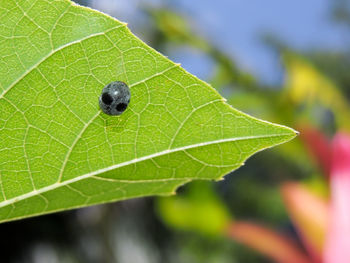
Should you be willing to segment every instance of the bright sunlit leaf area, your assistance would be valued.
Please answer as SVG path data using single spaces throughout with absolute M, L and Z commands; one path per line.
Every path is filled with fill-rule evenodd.
M 177 187 L 193 179 L 217 179 L 243 164 L 244 160 L 255 152 L 291 139 L 296 135 L 292 129 L 257 120 L 231 108 L 215 90 L 144 44 L 129 32 L 126 25 L 98 12 L 77 6 L 66 0 L 52 2 L 42 1 L 29 1 L 21 3 L 6 1 L 1 4 L 2 17 L 1 86 L 1 152 L 1 188 L 0 219 L 5 221 L 72 208 L 141 196 L 173 193 Z M 108 115 L 101 111 L 97 102 L 103 87 L 116 80 L 125 82 L 131 87 L 132 101 L 127 110 L 119 117 Z

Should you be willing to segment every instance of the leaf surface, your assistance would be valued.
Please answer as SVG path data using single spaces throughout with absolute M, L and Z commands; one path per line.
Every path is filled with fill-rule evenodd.
M 289 128 L 258 120 L 231 108 L 215 90 L 143 43 L 130 32 L 125 24 L 96 11 L 76 5 L 66 0 L 47 1 L 43 0 L 13 1 L 15 0 L 0 1 L 0 222 L 95 204 L 149 195 L 165 195 L 173 193 L 178 186 L 194 179 L 217 179 L 240 166 L 253 153 L 289 140 L 295 136 L 295 132 Z M 104 115 L 98 107 L 98 98 L 104 85 L 116 80 L 123 81 L 130 86 L 132 97 L 128 109 L 119 117 Z

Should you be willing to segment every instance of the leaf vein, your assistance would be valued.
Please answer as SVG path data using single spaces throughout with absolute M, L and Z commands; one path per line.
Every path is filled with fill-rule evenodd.
M 70 42 L 59 47 L 54 50 L 53 50 L 29 68 L 18 78 L 6 88 L 3 91 L 0 95 L 0 99 L 2 99 L 6 94 L 9 90 L 10 90 L 36 68 L 42 63 L 59 51 L 60 51 L 75 44 L 79 43 L 85 40 L 93 38 L 99 36 L 104 35 L 108 32 L 113 30 L 125 26 L 123 25 L 120 26 L 112 28 L 103 32 L 92 34 L 83 38 Z
M 58 182 L 54 184 L 21 195 L 7 200 L 0 203 L 0 208 L 8 205 L 12 205 L 17 202 L 30 198 L 38 194 L 42 194 L 56 189 L 60 187 L 64 186 L 80 181 L 84 179 L 90 178 L 102 173 L 133 164 L 143 161 L 149 160 L 153 158 L 159 157 L 164 155 L 183 151 L 194 148 L 207 146 L 215 144 L 238 141 L 245 140 L 258 139 L 274 137 L 290 136 L 290 133 L 282 134 L 271 134 L 255 136 L 247 136 L 217 140 L 206 142 L 198 143 L 186 146 L 164 151 L 134 159 L 121 163 L 108 167 L 94 171 L 90 173 L 84 174 L 68 180 L 62 182 Z

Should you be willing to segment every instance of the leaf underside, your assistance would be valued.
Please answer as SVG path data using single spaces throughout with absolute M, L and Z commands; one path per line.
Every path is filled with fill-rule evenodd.
M 173 193 L 178 186 L 194 179 L 217 179 L 242 165 L 247 158 L 256 152 L 292 139 L 296 135 L 292 129 L 258 120 L 231 108 L 215 90 L 143 43 L 130 32 L 125 24 L 94 10 L 78 6 L 67 0 L 35 0 L 21 1 L 7 0 L 0 3 L 0 222 L 95 204 L 149 195 L 167 195 Z M 132 95 L 129 107 L 122 115 L 115 117 L 103 114 L 98 107 L 98 98 L 103 87 L 115 80 L 124 81 L 129 85 Z

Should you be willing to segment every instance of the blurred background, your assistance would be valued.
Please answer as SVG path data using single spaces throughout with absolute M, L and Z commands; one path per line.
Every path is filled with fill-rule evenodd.
M 99 10 L 127 23 L 132 32 L 152 47 L 176 62 L 181 63 L 186 70 L 209 83 L 223 95 L 233 107 L 256 117 L 292 127 L 300 132 L 300 136 L 289 143 L 258 153 L 247 161 L 245 165 L 219 182 L 194 182 L 179 188 L 177 196 L 166 198 L 155 197 L 119 202 L 2 224 L 0 228 L 3 238 L 0 242 L 2 262 L 34 262 L 41 263 L 68 262 L 167 263 L 286 262 L 294 263 L 323 262 L 328 234 L 328 206 L 332 199 L 332 184 L 333 150 L 337 145 L 332 139 L 337 133 L 349 131 L 350 125 L 350 48 L 350 2 L 346 0 L 243 1 L 231 0 L 209 1 L 205 0 L 82 0 L 75 2 Z

